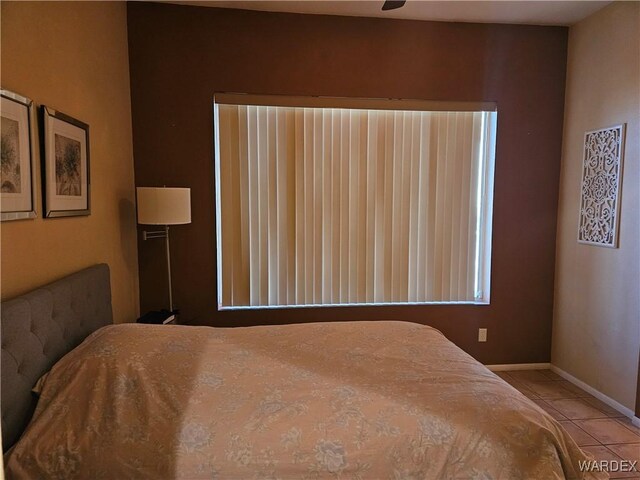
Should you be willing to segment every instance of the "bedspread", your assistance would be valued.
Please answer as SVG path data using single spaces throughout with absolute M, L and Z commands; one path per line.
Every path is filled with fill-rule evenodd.
M 116 325 L 100 328 L 54 366 L 44 382 L 35 415 L 21 439 L 5 457 L 8 478 L 86 479 L 165 478 L 204 479 L 541 479 L 582 478 L 577 462 L 588 458 L 553 418 L 432 328 L 402 321 L 323 323 L 226 329 L 188 326 Z

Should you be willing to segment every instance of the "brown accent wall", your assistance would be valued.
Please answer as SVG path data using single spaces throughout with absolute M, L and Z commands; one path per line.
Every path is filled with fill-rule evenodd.
M 428 22 L 329 16 L 270 13 L 133 2 L 128 4 L 129 43 L 136 185 L 141 186 L 167 185 L 192 187 L 192 224 L 171 229 L 175 304 L 182 309 L 184 323 L 226 326 L 338 320 L 401 319 L 434 326 L 484 363 L 549 362 L 550 355 L 557 203 L 562 133 L 567 37 L 566 28 Z M 212 95 L 217 91 L 269 94 L 314 95 L 498 102 L 498 113 L 491 306 L 345 307 L 255 311 L 217 311 L 213 170 Z M 139 241 L 141 310 L 156 309 L 166 304 L 162 242 Z M 477 328 L 488 327 L 488 343 L 477 343 Z

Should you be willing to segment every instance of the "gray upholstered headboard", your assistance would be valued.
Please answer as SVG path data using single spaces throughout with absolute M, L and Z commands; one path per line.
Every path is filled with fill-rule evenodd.
M 31 418 L 36 401 L 31 390 L 40 376 L 51 368 L 55 362 L 79 344 L 91 333 L 101 327 L 112 323 L 112 315 L 109 267 L 105 263 L 88 268 L 14 299 L 1 303 L 1 412 L 3 449 L 8 449 L 17 441 Z

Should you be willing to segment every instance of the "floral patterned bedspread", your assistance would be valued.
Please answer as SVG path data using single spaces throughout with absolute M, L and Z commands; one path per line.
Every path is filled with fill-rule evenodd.
M 325 323 L 226 329 L 181 326 L 115 325 L 101 328 L 56 364 L 44 382 L 34 418 L 18 443 L 5 457 L 8 479 L 212 479 L 541 479 L 582 478 L 577 462 L 588 458 L 554 419 L 432 328 L 404 322 L 381 322 Z

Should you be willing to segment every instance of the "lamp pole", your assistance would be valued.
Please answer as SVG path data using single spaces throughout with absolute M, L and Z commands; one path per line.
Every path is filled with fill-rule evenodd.
M 166 249 L 167 267 L 168 281 L 169 303 L 169 311 L 173 313 L 172 283 L 171 276 L 171 266 L 170 253 L 169 230 L 169 226 L 165 224 L 165 237 Z

